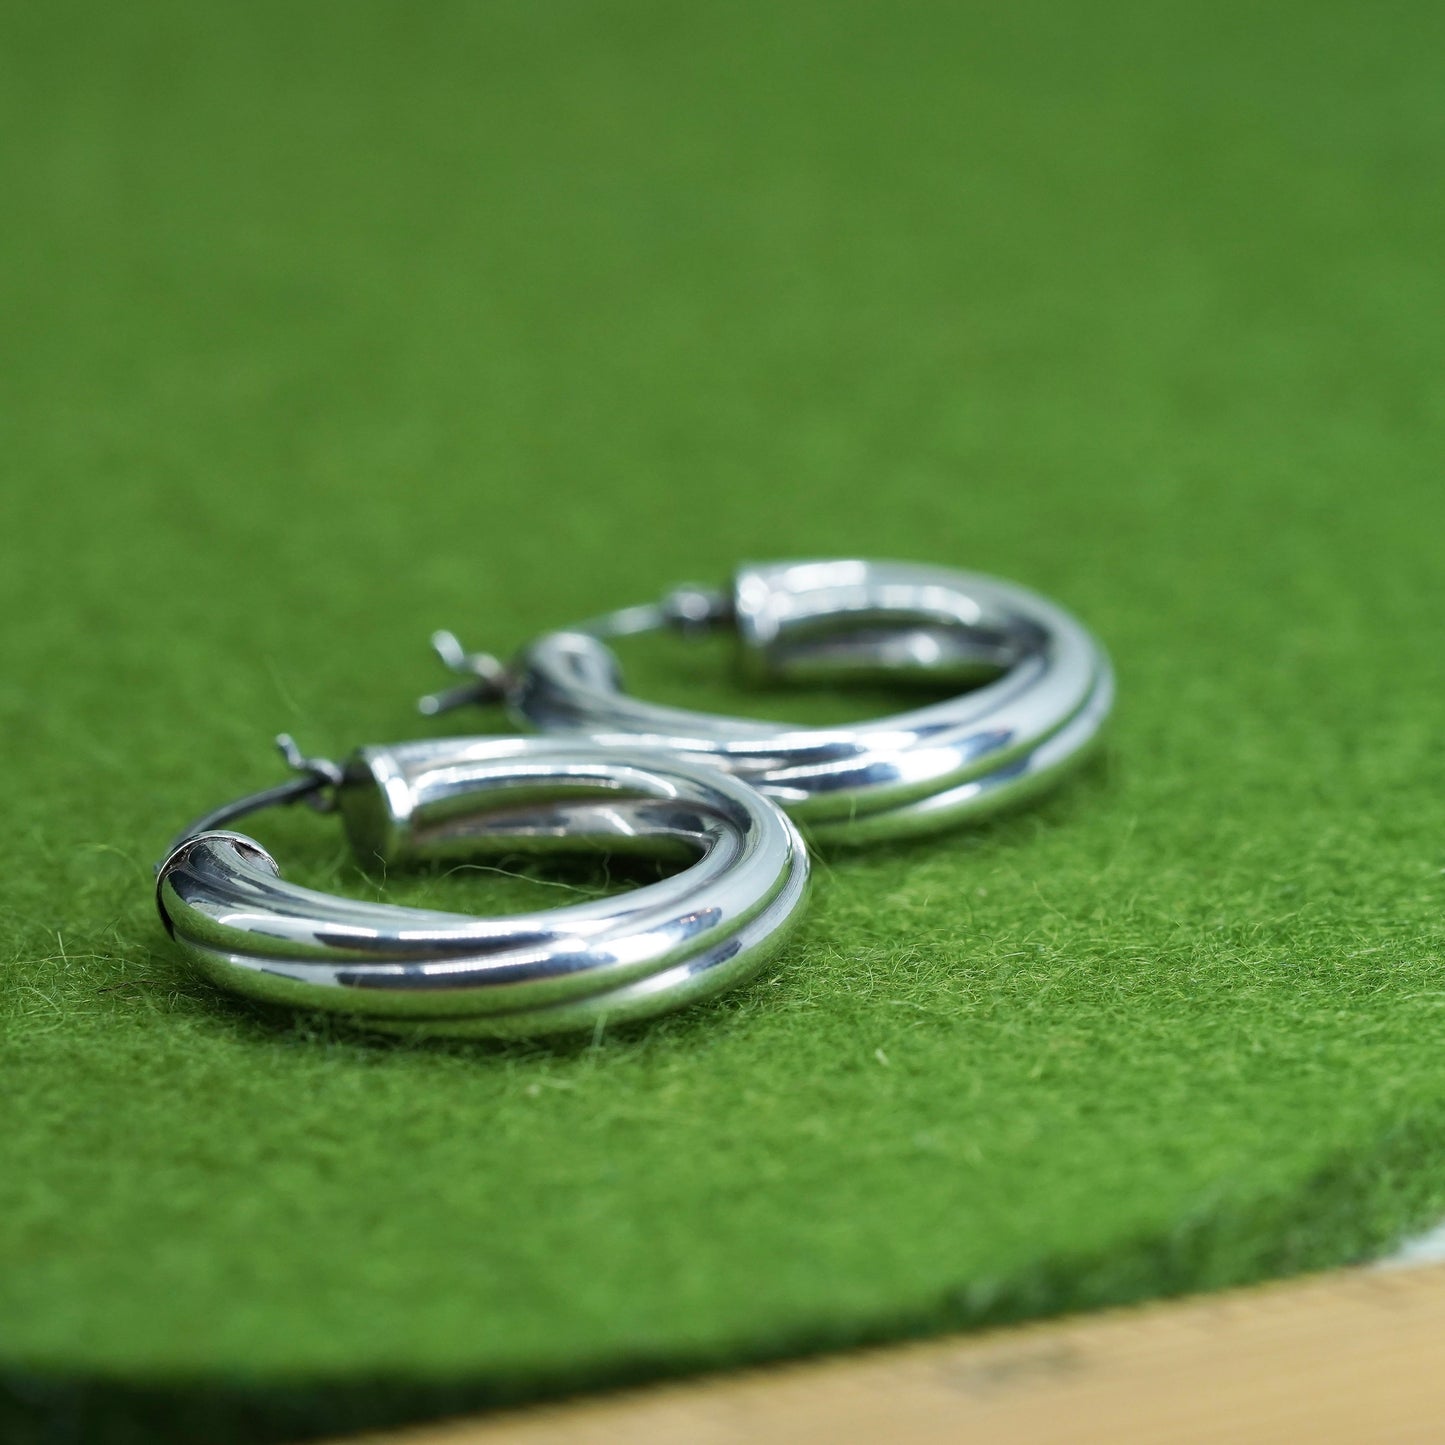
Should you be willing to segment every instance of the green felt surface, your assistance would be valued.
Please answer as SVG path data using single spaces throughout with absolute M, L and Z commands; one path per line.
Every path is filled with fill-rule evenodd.
M 16 1439 L 279 1439 L 565 1388 L 1215 1284 L 1363 1256 L 1445 1211 L 1441 577 L 1445 551 L 1445 12 L 1438 4 L 501 4 L 6 5 L 0 35 L 0 699 L 7 779 L 0 961 L 0 1432 Z M 152 915 L 149 865 L 185 817 L 280 774 L 267 742 L 282 727 L 317 751 L 426 732 L 409 701 L 440 680 L 424 640 L 440 624 L 492 648 L 750 558 L 855 553 L 986 569 L 1048 591 L 1089 620 L 1116 656 L 1122 697 L 1106 755 L 1044 806 L 941 841 L 823 857 L 809 923 L 753 988 L 646 1028 L 563 1046 L 397 1046 L 231 1002 L 187 977 Z M 308 815 L 270 824 L 292 877 L 481 911 L 607 886 L 599 869 L 377 882 L 351 872 L 334 827 Z M 659 648 L 632 658 L 635 682 L 673 700 L 818 718 L 847 713 L 845 698 L 748 698 L 712 652 Z

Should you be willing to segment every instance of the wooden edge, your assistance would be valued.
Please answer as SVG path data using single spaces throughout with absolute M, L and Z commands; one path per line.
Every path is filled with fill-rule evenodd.
M 1364 1269 L 1172 1302 L 758 1369 L 365 1437 L 366 1445 L 595 1445 L 796 1445 L 807 1440 L 921 1445 L 976 1439 L 995 1445 L 1052 1445 L 1056 1442 L 1107 1441 L 1127 1445 L 1202 1442 L 1383 1442 L 1445 1439 L 1445 1265 L 1409 1270 Z

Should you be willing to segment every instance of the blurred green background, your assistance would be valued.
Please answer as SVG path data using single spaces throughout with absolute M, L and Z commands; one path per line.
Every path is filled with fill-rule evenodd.
M 1445 555 L 1445 9 L 1436 4 L 915 3 L 61 4 L 0 8 L 0 724 L 9 772 L 0 943 L 0 1429 L 7 1439 L 275 1441 L 604 1383 L 1206 1286 L 1365 1256 L 1445 1211 L 1441 574 Z M 280 774 L 267 740 L 285 727 L 316 751 L 422 733 L 410 699 L 441 680 L 424 640 L 440 624 L 492 649 L 750 558 L 853 554 L 967 565 L 1035 585 L 1079 612 L 1114 650 L 1122 697 L 1107 756 L 1041 807 L 938 842 L 822 857 L 811 920 L 776 968 L 749 990 L 646 1028 L 558 1046 L 398 1046 L 226 1000 L 187 976 L 153 918 L 149 866 L 187 816 Z M 273 821 L 292 877 L 480 912 L 610 885 L 601 871 L 380 882 L 355 875 L 324 820 Z M 658 648 L 630 658 L 634 682 L 659 696 L 780 716 L 844 716 L 844 698 L 748 698 L 713 652 Z

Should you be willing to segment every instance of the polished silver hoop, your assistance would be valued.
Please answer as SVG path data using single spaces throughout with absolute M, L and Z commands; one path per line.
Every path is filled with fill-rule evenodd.
M 835 560 L 758 565 L 740 569 L 730 593 L 681 588 L 657 604 L 628 608 L 537 639 L 508 666 L 485 654 L 465 654 L 449 632 L 432 639 L 445 662 L 470 680 L 421 704 L 422 712 L 437 713 L 467 701 L 505 702 L 515 720 L 549 733 L 581 735 L 608 747 L 646 747 L 714 766 L 748 782 L 779 804 L 817 841 L 854 843 L 922 834 L 983 817 L 1049 788 L 1089 753 L 1113 705 L 1113 674 L 1105 649 L 1069 612 L 1021 586 L 977 574 L 916 564 Z M 948 700 L 860 725 L 806 727 L 706 714 L 652 704 L 624 694 L 618 660 L 604 639 L 668 628 L 685 632 L 731 628 L 746 672 L 759 680 L 829 681 L 909 677 L 969 689 Z
M 361 749 L 342 767 L 288 753 L 297 777 L 207 815 L 181 835 L 157 870 L 157 904 L 165 928 L 204 975 L 223 988 L 268 1001 L 358 1015 L 372 1028 L 453 1035 L 520 1036 L 580 1029 L 655 1015 L 714 995 L 752 976 L 783 943 L 805 900 L 809 869 L 805 846 L 791 822 L 760 794 L 730 776 L 665 755 L 605 750 L 584 741 L 533 737 L 423 741 Z M 358 901 L 288 884 L 262 845 L 226 826 L 260 808 L 305 799 L 340 812 L 357 857 L 389 864 L 590 848 L 691 861 L 684 871 L 630 893 L 546 911 L 491 918 Z

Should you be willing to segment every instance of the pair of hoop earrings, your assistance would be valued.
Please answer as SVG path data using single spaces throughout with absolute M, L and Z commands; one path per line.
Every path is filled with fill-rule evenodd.
M 782 945 L 806 902 L 809 869 L 806 842 L 855 843 L 910 837 L 973 820 L 1049 787 L 1086 754 L 1110 711 L 1114 682 L 1104 649 L 1069 613 L 1021 587 L 975 574 L 910 564 L 839 560 L 744 567 L 728 593 L 688 589 L 539 638 L 506 667 L 487 655 L 466 655 L 449 633 L 433 640 L 466 682 L 422 704 L 432 714 L 466 703 L 498 703 L 541 736 L 423 740 L 358 750 L 344 765 L 306 758 L 282 739 L 294 778 L 201 817 L 181 834 L 157 869 L 157 905 L 165 928 L 212 982 L 255 998 L 346 1013 L 384 1030 L 486 1036 L 538 1035 L 646 1017 L 711 996 L 752 976 Z M 388 865 L 591 848 L 691 862 L 681 873 L 623 895 L 541 912 L 489 918 L 352 900 L 288 884 L 261 845 L 227 826 L 262 808 L 304 800 L 341 816 L 356 856 Z M 655 630 L 732 629 L 748 673 L 762 680 L 835 681 L 913 678 L 962 689 L 949 700 L 855 726 L 805 728 L 661 707 L 626 695 L 608 639 Z

